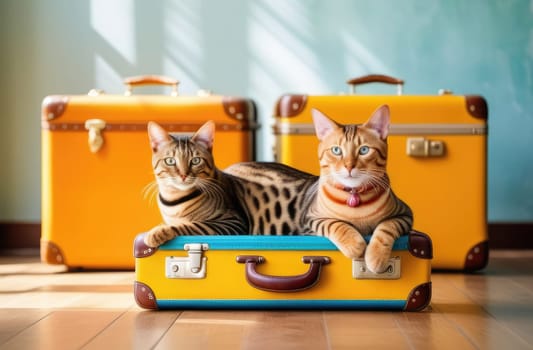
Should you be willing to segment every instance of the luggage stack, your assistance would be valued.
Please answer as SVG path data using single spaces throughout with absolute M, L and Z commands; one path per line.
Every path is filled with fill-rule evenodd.
M 214 120 L 217 127 L 214 154 L 217 166 L 222 169 L 234 163 L 254 160 L 256 113 L 253 101 L 247 98 L 206 94 L 199 96 L 179 96 L 176 80 L 159 76 L 143 76 L 125 79 L 125 95 L 110 95 L 94 90 L 87 95 L 53 95 L 45 98 L 42 107 L 42 224 L 41 255 L 44 262 L 85 269 L 135 269 L 134 296 L 139 306 L 148 309 L 190 308 L 241 309 L 391 309 L 411 311 L 423 310 L 431 301 L 431 269 L 471 271 L 482 269 L 488 263 L 488 241 L 486 217 L 486 157 L 487 105 L 482 96 L 458 95 L 445 91 L 429 96 L 402 95 L 403 80 L 381 75 L 371 75 L 347 81 L 353 93 L 342 95 L 285 94 L 278 99 L 274 112 L 275 156 L 277 161 L 314 174 L 319 174 L 318 159 L 310 154 L 319 145 L 312 126 L 311 109 L 316 108 L 341 124 L 362 124 L 379 105 L 389 104 L 392 124 L 389 135 L 388 172 L 394 192 L 411 207 L 414 213 L 414 231 L 396 240 L 387 271 L 381 274 L 369 273 L 362 259 L 347 260 L 327 238 L 310 236 L 205 236 L 177 237 L 155 249 L 144 246 L 143 233 L 161 222 L 158 206 L 143 196 L 144 189 L 154 180 L 146 127 L 148 121 L 155 121 L 171 132 L 193 134 L 206 120 Z M 399 90 L 397 95 L 355 95 L 355 87 L 367 83 L 395 84 Z M 144 95 L 132 93 L 135 87 L 148 84 L 171 86 L 171 95 Z M 232 144 L 231 152 L 218 145 Z M 134 240 L 134 257 L 130 253 Z

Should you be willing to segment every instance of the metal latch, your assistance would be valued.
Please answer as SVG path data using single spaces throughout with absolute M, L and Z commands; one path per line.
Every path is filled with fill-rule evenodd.
M 381 273 L 374 273 L 369 270 L 366 265 L 364 259 L 354 259 L 352 265 L 352 272 L 353 278 L 358 279 L 381 279 L 385 280 L 394 279 L 399 279 L 401 276 L 401 261 L 399 256 L 389 259 L 388 265 L 385 271 Z
M 165 268 L 167 278 L 190 279 L 198 279 L 205 278 L 206 274 L 207 257 L 203 256 L 203 251 L 209 250 L 209 245 L 205 243 L 192 243 L 184 245 L 184 250 L 189 252 L 187 257 L 176 257 L 172 256 L 166 257 Z
M 99 119 L 90 119 L 85 122 L 85 128 L 89 131 L 88 138 L 88 142 L 89 148 L 92 153 L 96 153 L 100 150 L 104 143 L 103 135 L 101 131 L 106 128 L 106 121 Z
M 407 138 L 407 155 L 414 157 L 439 157 L 444 156 L 445 150 L 445 146 L 443 141 L 439 140 L 431 140 L 421 137 L 414 138 Z

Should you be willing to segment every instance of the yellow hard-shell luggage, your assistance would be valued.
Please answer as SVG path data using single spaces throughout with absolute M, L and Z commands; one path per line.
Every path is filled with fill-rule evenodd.
M 379 309 L 393 309 L 411 311 L 423 310 L 430 302 L 431 296 L 430 264 L 432 255 L 431 239 L 423 233 L 413 231 L 408 235 L 400 237 L 395 243 L 387 272 L 372 275 L 367 269 L 363 259 L 352 260 L 345 257 L 327 238 L 314 236 L 179 236 L 157 248 L 146 247 L 143 234 L 138 235 L 134 243 L 135 269 L 134 296 L 138 305 L 148 309 Z
M 455 95 L 448 91 L 442 91 L 437 95 L 401 95 L 403 80 L 381 75 L 371 75 L 347 81 L 353 89 L 359 84 L 374 82 L 397 84 L 399 91 L 398 95 L 370 95 L 354 94 L 317 96 L 291 94 L 280 96 L 275 109 L 276 160 L 314 174 L 319 174 L 318 156 L 314 156 L 318 143 L 312 123 L 311 109 L 316 108 L 341 124 L 356 124 L 365 122 L 374 110 L 382 104 L 389 104 L 391 113 L 391 126 L 388 139 L 389 149 L 387 168 L 394 192 L 411 207 L 414 213 L 414 227 L 430 235 L 434 246 L 433 267 L 438 269 L 477 270 L 485 267 L 488 261 L 488 239 L 486 213 L 486 163 L 487 103 L 482 96 Z
M 42 105 L 42 222 L 41 255 L 43 261 L 55 264 L 64 264 L 72 268 L 134 268 L 134 260 L 131 253 L 132 232 L 145 231 L 162 222 L 156 203 L 144 189 L 154 180 L 151 164 L 151 153 L 146 127 L 148 121 L 156 121 L 168 130 L 177 133 L 194 133 L 206 120 L 213 120 L 216 124 L 214 155 L 217 166 L 223 168 L 236 162 L 254 160 L 255 107 L 252 101 L 245 98 L 215 95 L 193 96 L 181 96 L 177 94 L 177 81 L 166 77 L 154 76 L 141 76 L 124 80 L 128 88 L 124 95 L 110 95 L 94 90 L 87 95 L 53 95 L 45 98 Z M 146 84 L 171 85 L 173 89 L 172 95 L 138 95 L 131 92 L 132 87 Z

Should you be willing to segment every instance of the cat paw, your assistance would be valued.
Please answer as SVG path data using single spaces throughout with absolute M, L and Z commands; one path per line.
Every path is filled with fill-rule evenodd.
M 365 262 L 369 270 L 374 273 L 382 273 L 387 269 L 391 253 L 391 247 L 382 244 L 382 243 L 370 240 L 372 241 L 369 243 L 365 253 Z
M 150 230 L 144 237 L 144 242 L 148 247 L 156 248 L 176 236 L 176 234 L 172 226 L 164 225 L 159 225 Z
M 342 241 L 335 240 L 330 238 L 340 251 L 345 256 L 350 259 L 360 258 L 363 254 L 366 247 L 366 243 L 364 239 L 358 234 L 354 234 L 354 237 L 343 237 Z

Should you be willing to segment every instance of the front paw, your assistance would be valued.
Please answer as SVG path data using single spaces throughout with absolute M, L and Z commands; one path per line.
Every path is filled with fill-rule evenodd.
M 359 233 L 355 233 L 351 234 L 345 234 L 340 237 L 329 237 L 332 242 L 336 245 L 343 255 L 350 259 L 360 258 L 363 254 L 365 250 L 366 245 L 365 241 Z
M 144 237 L 144 242 L 148 247 L 156 248 L 175 237 L 176 234 L 172 226 L 166 225 L 160 225 L 151 229 Z
M 375 240 L 371 240 L 366 250 L 365 255 L 365 262 L 368 269 L 374 273 L 382 273 L 387 269 L 389 261 L 391 254 L 391 247 L 383 244 Z

